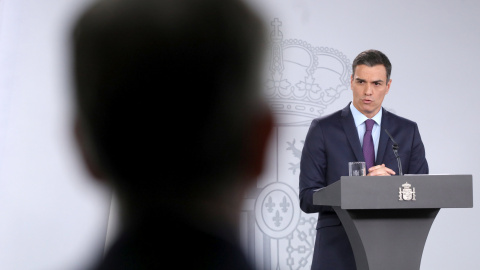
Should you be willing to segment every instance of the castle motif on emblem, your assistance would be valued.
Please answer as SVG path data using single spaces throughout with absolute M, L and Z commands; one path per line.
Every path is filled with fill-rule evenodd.
M 403 184 L 402 183 L 402 187 L 399 187 L 399 200 L 401 201 L 405 201 L 416 200 L 416 198 L 415 187 L 413 187 L 407 182 Z

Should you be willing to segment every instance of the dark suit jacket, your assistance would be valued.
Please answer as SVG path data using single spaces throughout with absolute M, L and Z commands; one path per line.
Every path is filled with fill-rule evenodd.
M 320 188 L 327 186 L 339 180 L 341 176 L 349 176 L 348 162 L 355 161 L 364 161 L 362 149 L 349 104 L 345 108 L 330 115 L 314 119 L 307 133 L 301 157 L 299 189 L 300 207 L 306 213 L 313 213 L 318 212 L 317 233 L 314 255 L 312 262 L 312 269 L 333 270 L 349 270 L 356 269 L 351 248 L 340 221 L 333 209 L 328 206 L 319 206 L 313 205 L 313 193 Z M 428 174 L 429 170 L 427 161 L 425 157 L 425 149 L 416 123 L 412 121 L 396 115 L 382 108 L 382 118 L 379 144 L 375 165 L 383 164 L 399 173 L 397 160 L 392 149 L 392 142 L 384 130 L 387 129 L 399 146 L 398 152 L 401 160 L 403 174 Z M 321 235 L 321 228 L 330 227 L 327 235 Z

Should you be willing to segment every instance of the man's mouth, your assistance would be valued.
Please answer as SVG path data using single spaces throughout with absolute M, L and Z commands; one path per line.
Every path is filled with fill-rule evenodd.
M 368 104 L 373 102 L 373 100 L 371 99 L 366 98 L 362 99 L 363 103 L 367 103 Z

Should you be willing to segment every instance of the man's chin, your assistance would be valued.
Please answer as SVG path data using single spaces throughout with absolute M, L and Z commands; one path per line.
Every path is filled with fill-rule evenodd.
M 373 117 L 376 113 L 377 112 L 377 108 L 373 106 L 367 105 L 369 106 L 363 105 L 362 108 L 361 112 L 369 118 Z

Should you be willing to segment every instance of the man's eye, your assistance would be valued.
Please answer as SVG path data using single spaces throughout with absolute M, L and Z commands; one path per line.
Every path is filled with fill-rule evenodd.
M 374 84 L 377 86 L 382 85 L 382 83 L 380 82 L 375 82 Z

